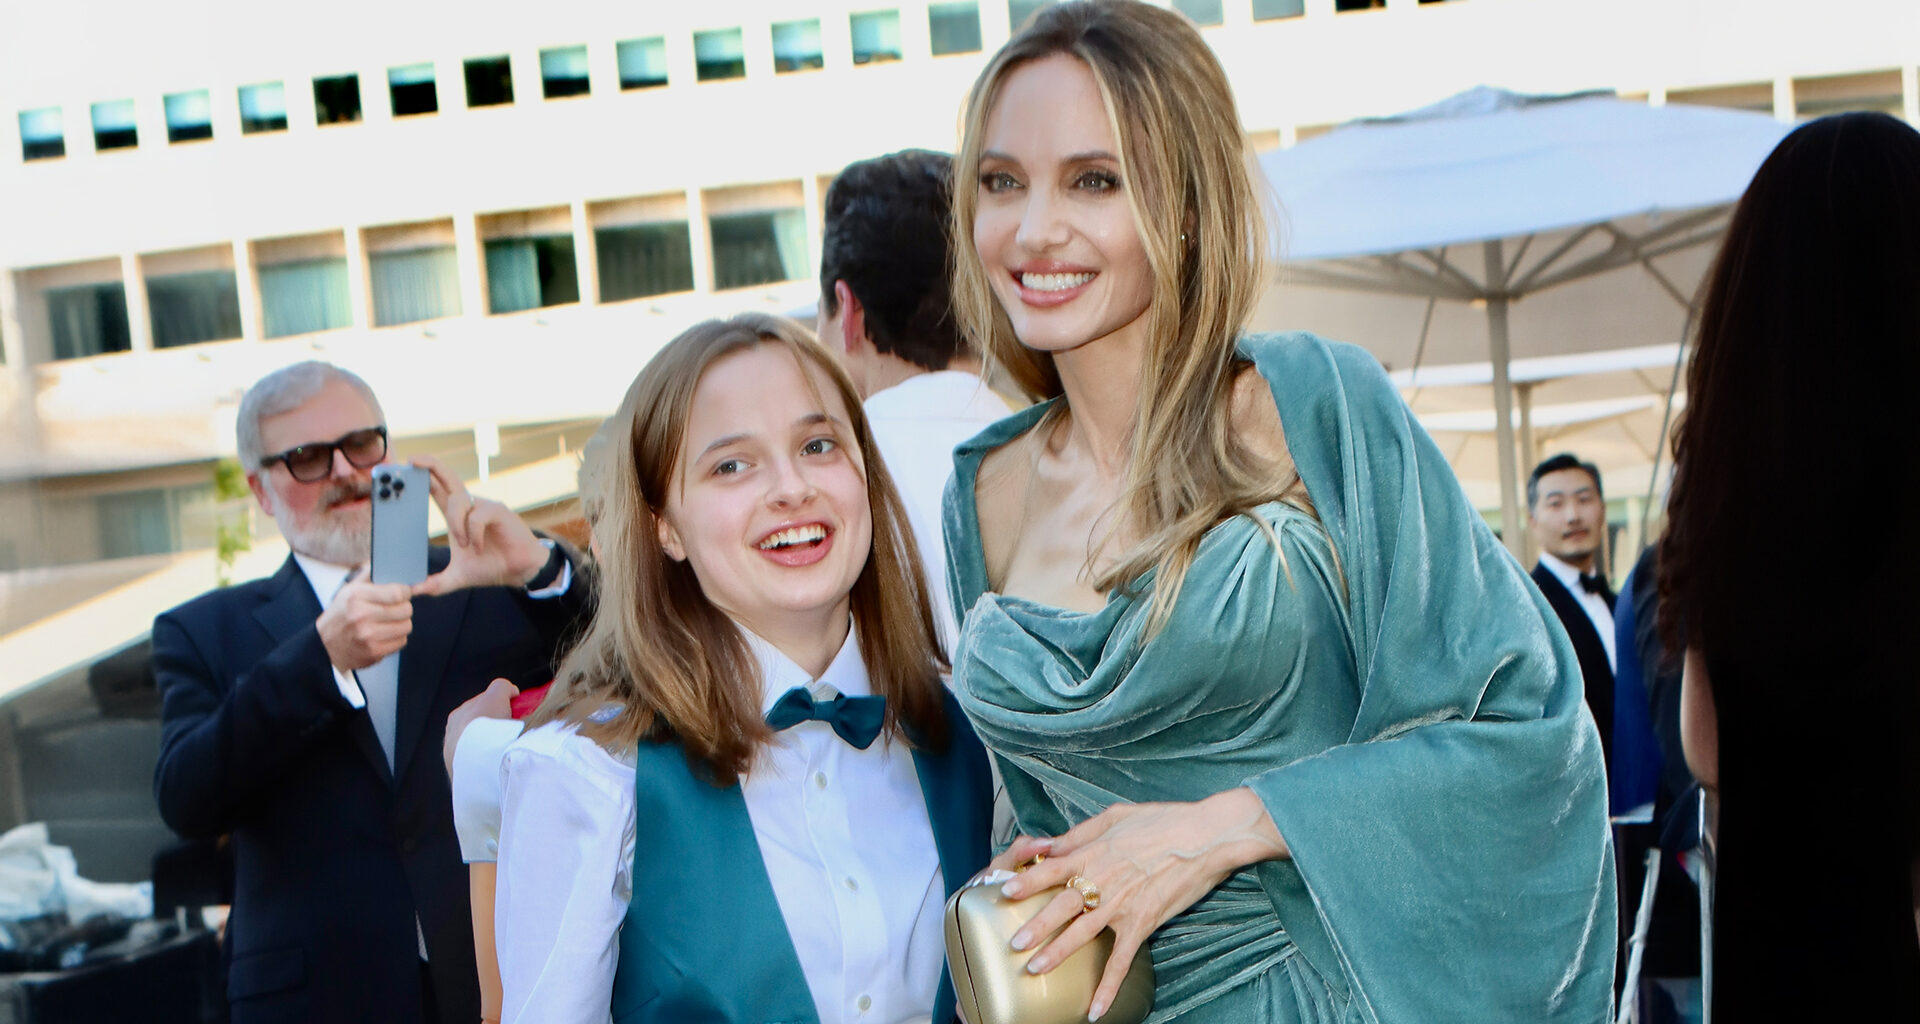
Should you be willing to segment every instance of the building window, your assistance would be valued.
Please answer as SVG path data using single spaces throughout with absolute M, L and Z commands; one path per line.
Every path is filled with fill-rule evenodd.
M 1217 26 L 1223 23 L 1223 7 L 1222 0 L 1174 0 L 1172 7 L 1200 26 Z
M 489 240 L 485 244 L 490 313 L 498 314 L 578 302 L 579 293 L 572 235 L 547 236 Z
M 241 330 L 235 274 L 230 270 L 213 270 L 147 278 L 147 295 L 153 330 L 153 342 L 156 348 L 165 348 L 241 337 Z
M 782 73 L 823 68 L 824 60 L 819 21 L 815 19 L 772 24 L 772 35 L 774 67 L 777 73 Z
M 91 114 L 96 149 L 101 151 L 120 148 L 132 148 L 137 146 L 137 134 L 134 103 L 131 99 L 91 104 Z
M 282 131 L 288 127 L 283 84 L 279 82 L 273 82 L 240 87 L 239 92 L 242 134 Z
M 346 263 L 343 257 L 299 261 L 259 267 L 258 278 L 265 337 L 274 338 L 352 326 L 352 310 Z
M 929 5 L 929 28 L 932 55 L 940 55 L 978 52 L 983 48 L 978 2 L 934 3 Z
M 345 75 L 316 78 L 312 81 L 317 124 L 351 123 L 361 121 L 362 114 L 358 75 Z
M 394 251 L 370 253 L 368 262 L 375 326 L 384 327 L 457 315 L 462 311 L 459 268 L 455 247 L 446 245 Z
M 510 60 L 506 55 L 494 57 L 471 59 L 464 62 L 464 74 L 468 107 L 478 107 L 511 104 L 514 99 Z
M 153 488 L 98 496 L 95 500 L 100 558 L 107 559 L 159 554 L 178 550 L 174 543 L 174 521 L 170 514 L 165 489 Z
M 689 223 L 680 221 L 596 229 L 595 234 L 601 302 L 609 302 L 692 290 L 693 278 Z
M 587 47 L 581 46 L 540 50 L 540 60 L 544 98 L 551 99 L 590 94 L 590 88 Z
M 850 18 L 853 61 L 856 65 L 896 61 L 902 58 L 899 16 L 897 10 L 853 13 Z
M 54 359 L 72 359 L 130 350 L 130 333 L 124 285 L 117 281 L 47 290 L 44 295 L 48 311 Z
M 1304 15 L 1304 0 L 1252 0 L 1252 16 L 1255 21 L 1272 20 L 1299 17 Z
M 694 33 L 697 81 L 709 81 L 741 78 L 745 76 L 744 48 L 741 29 L 735 28 Z
M 621 88 L 627 90 L 660 87 L 668 84 L 668 72 L 665 41 L 662 36 L 618 42 L 616 48 Z
M 1012 31 L 1017 33 L 1026 22 L 1036 13 L 1053 2 L 1053 0 L 1008 0 L 1009 25 Z
M 709 218 L 716 289 L 738 288 L 809 277 L 805 213 L 800 208 L 772 211 L 719 215 Z
M 436 113 L 438 108 L 435 72 L 433 63 L 418 63 L 389 69 L 387 73 L 392 111 L 395 116 L 406 116 Z
M 169 144 L 208 139 L 213 135 L 211 122 L 209 93 L 204 90 L 172 94 L 163 97 Z
M 27 161 L 63 157 L 65 153 L 62 109 L 55 107 L 22 112 L 17 116 L 22 144 L 22 159 Z

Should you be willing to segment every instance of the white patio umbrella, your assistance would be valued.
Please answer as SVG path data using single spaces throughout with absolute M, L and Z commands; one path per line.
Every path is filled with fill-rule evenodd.
M 1712 108 L 1646 105 L 1599 93 L 1540 98 L 1481 87 L 1405 115 L 1355 122 L 1260 159 L 1283 209 L 1279 251 L 1286 283 L 1427 300 L 1413 362 L 1423 359 L 1436 305 L 1443 300 L 1485 307 L 1504 536 L 1508 549 L 1521 553 L 1519 486 L 1514 439 L 1509 306 L 1524 297 L 1574 282 L 1639 267 L 1633 301 L 1644 301 L 1646 281 L 1688 311 L 1706 246 L 1721 237 L 1729 210 L 1760 163 L 1789 129 L 1765 115 Z M 1636 346 L 1682 339 L 1622 336 L 1611 346 Z M 1670 271 L 1676 254 L 1687 271 L 1678 282 Z M 1475 267 L 1457 257 L 1479 249 Z

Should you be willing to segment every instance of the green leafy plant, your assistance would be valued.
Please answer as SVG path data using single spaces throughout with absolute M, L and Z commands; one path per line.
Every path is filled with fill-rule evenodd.
M 237 460 L 228 458 L 217 461 L 213 469 L 213 484 L 217 513 L 215 529 L 216 577 L 218 586 L 230 585 L 232 567 L 239 553 L 252 549 L 252 536 L 250 507 L 241 503 L 251 496 L 245 472 Z

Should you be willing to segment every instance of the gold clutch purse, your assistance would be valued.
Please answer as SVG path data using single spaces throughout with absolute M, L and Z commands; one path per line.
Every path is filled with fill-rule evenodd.
M 1027 973 L 1026 963 L 1041 944 L 1017 952 L 1009 945 L 1012 935 L 1062 890 L 1055 888 L 1017 900 L 1003 898 L 1000 887 L 1013 875 L 996 871 L 962 888 L 948 900 L 944 919 L 947 959 L 961 1017 L 969 1024 L 1085 1024 L 1088 1007 L 1113 949 L 1114 934 L 1107 930 L 1042 976 Z M 1101 1018 L 1099 1024 L 1140 1024 L 1152 1008 L 1155 975 L 1144 944 L 1138 951 L 1113 1004 Z

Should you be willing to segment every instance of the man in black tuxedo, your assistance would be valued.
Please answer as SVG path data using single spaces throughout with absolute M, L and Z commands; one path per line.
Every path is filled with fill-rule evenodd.
M 186 838 L 232 834 L 235 894 L 226 934 L 227 988 L 234 1023 L 371 1021 L 470 1024 L 480 1016 L 466 876 L 453 834 L 448 781 L 437 754 L 448 713 L 499 676 L 525 686 L 545 682 L 588 587 L 574 587 L 568 552 L 531 532 L 508 508 L 468 496 L 458 480 L 430 459 L 417 458 L 448 521 L 451 550 L 434 550 L 428 582 L 415 588 L 367 583 L 357 572 L 369 556 L 371 468 L 388 458 L 384 416 L 366 383 L 338 367 L 309 361 L 273 373 L 250 389 L 240 405 L 237 446 L 256 500 L 279 525 L 293 553 L 273 577 L 207 593 L 155 619 L 153 663 L 163 703 L 163 735 L 155 782 L 161 815 Z
M 1607 523 L 1600 474 L 1595 466 L 1565 452 L 1541 462 L 1530 474 L 1527 489 L 1530 531 L 1541 556 L 1531 575 L 1568 632 L 1581 666 L 1587 703 L 1597 726 L 1610 765 L 1614 695 L 1614 626 L 1612 613 L 1615 597 L 1598 562 Z

